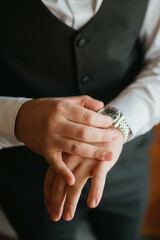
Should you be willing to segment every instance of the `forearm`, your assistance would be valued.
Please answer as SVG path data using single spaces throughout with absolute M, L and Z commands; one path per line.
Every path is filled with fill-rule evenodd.
M 111 102 L 109 104 L 114 106 L 120 110 L 124 115 L 132 131 L 132 134 L 129 139 L 130 140 L 136 137 L 149 131 L 152 127 L 160 122 L 160 85 L 160 8 L 155 6 L 159 6 L 159 2 L 157 0 L 157 4 L 154 4 L 154 1 L 150 3 L 150 7 L 147 14 L 139 36 L 142 45 L 143 45 L 145 53 L 144 58 L 144 66 L 140 73 L 132 84 L 127 87 L 118 97 Z M 153 12 L 155 13 L 154 18 L 153 17 Z
M 119 109 L 124 115 L 131 129 L 132 133 L 129 139 L 130 140 L 145 133 L 151 129 L 152 127 L 160 122 L 160 94 L 159 96 L 160 90 L 160 74 L 155 73 L 155 68 L 158 72 L 158 62 L 160 62 L 160 59 L 156 59 L 154 62 L 148 63 L 144 69 L 135 81 L 135 82 L 128 87 L 116 98 L 111 102 L 109 104 Z M 160 66 L 159 69 L 160 72 Z

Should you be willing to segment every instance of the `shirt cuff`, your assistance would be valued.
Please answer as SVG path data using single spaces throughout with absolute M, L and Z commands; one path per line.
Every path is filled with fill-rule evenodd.
M 31 99 L 26 98 L 20 98 L 4 97 L 0 97 L 0 149 L 5 148 L 24 145 L 23 144 L 23 143 L 18 141 L 15 135 L 14 129 L 15 127 L 15 122 L 17 115 L 18 112 L 23 103 Z
M 141 79 L 141 80 L 145 82 L 145 87 L 141 88 L 141 84 L 139 83 L 127 88 L 123 91 L 112 101 L 107 104 L 116 108 L 123 114 L 130 128 L 132 133 L 129 137 L 127 141 L 129 141 L 143 134 L 144 134 L 150 130 L 156 125 L 160 123 L 160 117 L 159 113 L 160 111 L 159 96 L 160 86 L 159 82 L 158 77 L 154 76 L 149 76 Z M 153 84 L 148 84 L 148 86 L 147 87 L 147 82 Z M 152 90 L 152 85 L 155 85 Z M 156 77 L 158 82 L 156 83 Z

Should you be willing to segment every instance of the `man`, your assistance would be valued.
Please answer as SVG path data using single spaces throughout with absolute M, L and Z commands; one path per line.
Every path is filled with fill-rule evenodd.
M 98 239 L 138 239 L 138 230 L 143 214 L 147 193 L 147 179 L 148 173 L 147 150 L 152 138 L 150 133 L 144 134 L 160 121 L 159 110 L 159 91 L 160 87 L 159 70 L 160 53 L 159 32 L 160 11 L 158 0 L 128 1 L 124 0 L 114 1 L 44 1 L 37 0 L 33 1 L 2 1 L 1 14 L 1 96 L 6 96 L 1 98 L 1 144 L 2 148 L 24 144 L 29 148 L 21 147 L 3 149 L 0 154 L 1 164 L 1 204 L 18 233 L 20 239 L 73 239 L 78 219 L 87 212 Z M 67 221 L 73 219 L 70 223 L 61 220 L 57 223 L 51 222 L 43 205 L 43 182 L 46 174 L 44 189 L 46 206 L 52 220 L 57 221 L 62 217 Z M 98 206 L 104 188 L 103 198 L 98 208 L 93 211 L 86 208 L 86 199 L 90 186 L 89 177 L 93 178 L 88 203 L 91 208 Z M 80 194 L 81 196 L 76 216 L 73 218 Z M 120 156 L 124 141 L 129 141 L 135 138 L 135 140 L 125 144 Z M 101 111 L 103 107 L 102 101 L 108 106 Z M 92 96 L 71 97 L 86 94 Z M 105 178 L 107 173 L 107 182 L 105 186 Z M 47 173 L 48 162 L 50 166 Z M 95 113 L 100 110 L 101 114 Z M 27 98 L 17 98 L 22 96 Z M 84 190 L 81 194 L 84 185 Z

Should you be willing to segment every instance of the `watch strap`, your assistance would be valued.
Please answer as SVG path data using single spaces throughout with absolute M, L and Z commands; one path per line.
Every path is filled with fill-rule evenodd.
M 119 110 L 114 107 L 110 106 L 107 105 L 107 106 L 102 109 L 101 109 L 97 112 L 104 115 L 108 115 L 109 116 L 113 119 L 113 123 L 114 127 L 119 129 L 123 135 L 124 137 L 124 143 L 126 143 L 130 134 L 131 134 L 131 130 L 124 116 Z
M 120 116 L 115 123 L 112 124 L 121 131 L 124 137 L 124 143 L 126 143 L 131 132 L 130 128 L 124 116 L 124 114 L 123 116 L 121 112 L 120 115 Z

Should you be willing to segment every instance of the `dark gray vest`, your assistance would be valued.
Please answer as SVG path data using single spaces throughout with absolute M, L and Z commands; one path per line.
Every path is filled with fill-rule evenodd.
M 80 31 L 76 31 L 67 26 L 54 16 L 43 4 L 40 0 L 7 0 L 1 0 L 0 10 L 0 95 L 8 96 L 44 97 L 56 97 L 87 94 L 102 100 L 106 103 L 116 97 L 119 92 L 132 82 L 142 66 L 143 52 L 143 47 L 140 43 L 138 38 L 146 10 L 148 1 L 146 0 L 104 0 L 100 9 L 94 18 L 84 27 Z M 140 177 L 145 170 L 145 159 L 147 155 L 146 147 L 149 143 L 150 138 L 145 135 L 130 143 L 125 146 L 123 153 L 117 164 L 110 173 L 109 182 L 123 182 L 127 178 L 131 178 L 133 182 Z M 17 148 L 7 149 L 0 152 L 1 163 L 6 164 L 7 160 L 10 162 L 10 168 L 23 174 L 35 176 L 36 171 L 38 175 L 43 168 L 39 166 L 37 171 L 37 164 L 44 163 L 42 159 L 36 161 L 37 156 L 25 148 Z M 18 170 L 17 166 L 21 166 L 22 170 Z
M 1 82 L 0 95 L 19 96 L 34 97 L 49 97 L 88 94 L 102 100 L 106 103 L 113 98 L 123 89 L 133 81 L 141 66 L 143 53 L 143 49 L 139 42 L 138 38 L 147 5 L 148 0 L 117 0 L 113 1 L 109 0 L 104 0 L 102 5 L 96 16 L 84 27 L 80 31 L 76 31 L 67 26 L 54 16 L 43 4 L 40 0 L 15 1 L 2 1 L 0 13 L 1 19 L 1 41 L 0 49 L 1 57 L 1 65 L 0 78 Z

